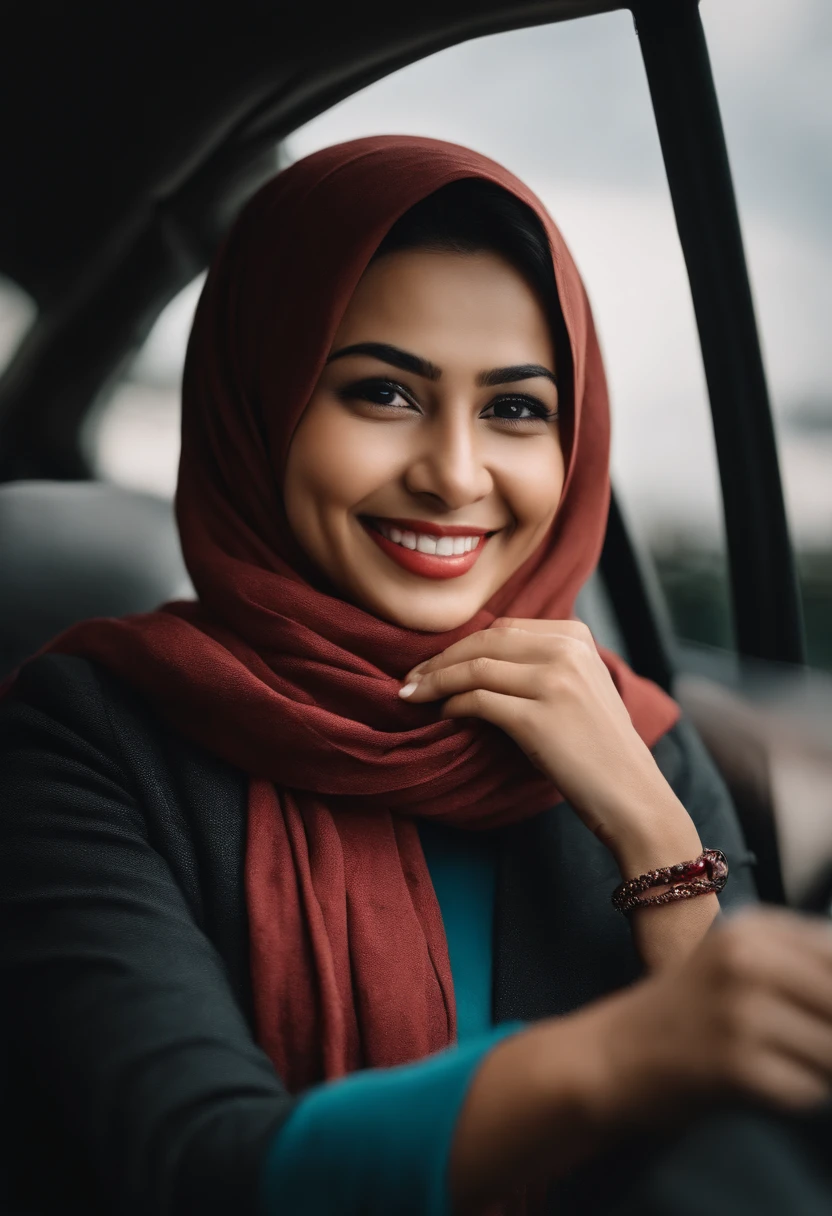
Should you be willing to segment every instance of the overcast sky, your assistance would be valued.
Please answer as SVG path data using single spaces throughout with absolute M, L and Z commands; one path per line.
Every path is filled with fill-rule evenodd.
M 611 384 L 614 426 L 614 471 L 626 505 L 646 530 L 660 518 L 713 533 L 719 518 L 713 445 L 693 315 L 638 46 L 628 12 L 484 38 L 440 53 L 374 85 L 305 126 L 289 143 L 294 157 L 339 140 L 383 131 L 433 135 L 470 145 L 506 164 L 539 193 L 560 225 L 584 274 L 597 318 Z M 796 533 L 808 541 L 832 545 L 832 385 L 827 367 L 832 306 L 832 0 L 701 0 L 731 155 L 781 440 L 786 489 Z M 123 477 L 162 490 L 171 488 L 175 465 L 175 386 L 196 291 L 191 289 L 163 315 L 134 374 L 156 388 L 128 385 L 101 436 L 102 466 Z M 789 419 L 809 408 L 830 418 L 830 428 L 808 432 Z

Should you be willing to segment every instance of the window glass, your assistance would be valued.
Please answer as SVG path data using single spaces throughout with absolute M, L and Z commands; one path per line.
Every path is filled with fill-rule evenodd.
M 704 0 L 701 6 L 729 147 L 769 377 L 784 486 L 801 579 L 810 663 L 832 669 L 832 375 L 829 368 L 829 333 L 832 320 L 832 9 L 827 0 Z
M 712 429 L 687 277 L 679 244 L 641 58 L 630 14 L 620 12 L 485 38 L 441 52 L 371 86 L 309 123 L 288 142 L 294 158 L 336 141 L 379 132 L 380 114 L 387 132 L 427 135 L 463 143 L 495 158 L 527 181 L 543 200 L 566 236 L 586 281 L 606 358 L 613 412 L 613 477 L 631 528 L 653 555 L 677 632 L 684 638 L 721 646 L 731 645 L 724 536 Z
M 199 276 L 174 298 L 160 315 L 144 344 L 108 397 L 93 410 L 86 428 L 85 443 L 96 476 L 131 488 L 170 497 L 175 489 L 179 454 L 180 384 L 186 344 L 204 276 Z
M 23 337 L 30 327 L 36 317 L 36 308 L 33 300 L 15 284 L 7 279 L 0 277 L 0 374 L 5 369 Z

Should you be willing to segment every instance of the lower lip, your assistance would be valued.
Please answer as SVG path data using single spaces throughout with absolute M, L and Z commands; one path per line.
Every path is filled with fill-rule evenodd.
M 468 572 L 479 558 L 488 540 L 488 536 L 483 536 L 478 545 L 468 552 L 459 555 L 439 556 L 409 549 L 390 540 L 369 524 L 365 523 L 364 528 L 382 551 L 400 566 L 409 572 L 426 578 L 441 579 L 456 578 Z

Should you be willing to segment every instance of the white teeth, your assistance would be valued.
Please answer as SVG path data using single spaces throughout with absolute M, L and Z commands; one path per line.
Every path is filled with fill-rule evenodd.
M 437 537 L 425 534 L 418 534 L 412 531 L 403 531 L 397 527 L 379 521 L 377 525 L 379 529 L 386 538 L 408 549 L 439 556 L 457 556 L 471 551 L 479 545 L 481 540 L 480 536 Z

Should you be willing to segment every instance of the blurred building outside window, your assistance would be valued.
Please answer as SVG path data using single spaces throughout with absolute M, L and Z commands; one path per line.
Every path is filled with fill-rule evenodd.
M 563 231 L 587 283 L 605 355 L 613 410 L 613 476 L 629 522 L 654 559 L 678 636 L 695 642 L 731 647 L 725 548 L 712 429 L 693 313 L 644 74 L 630 14 L 618 13 L 484 38 L 445 50 L 368 87 L 297 131 L 287 143 L 291 160 L 338 141 L 381 132 L 428 135 L 466 144 L 505 164 L 536 190 Z M 832 41 L 824 0 L 703 0 L 702 6 L 737 179 L 753 281 L 771 375 L 786 489 L 799 553 L 813 661 L 832 668 L 832 407 L 824 376 L 825 331 L 832 288 L 829 162 L 822 171 L 830 123 L 823 76 L 832 60 Z M 200 285 L 198 280 L 171 303 L 108 403 L 96 411 L 88 434 L 97 474 L 165 495 L 173 492 L 178 451 L 179 383 L 187 335 Z M 780 180 L 779 156 L 791 175 L 787 189 Z

